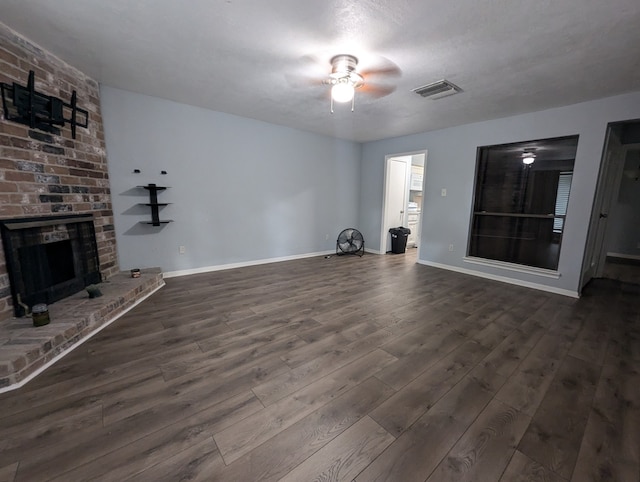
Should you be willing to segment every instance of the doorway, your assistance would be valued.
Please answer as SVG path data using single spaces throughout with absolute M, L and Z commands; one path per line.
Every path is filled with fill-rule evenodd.
M 582 290 L 593 278 L 605 278 L 629 283 L 640 284 L 640 120 L 612 123 L 608 125 L 605 144 L 586 246 L 580 286 Z
M 389 229 L 401 226 L 407 227 L 412 231 L 407 240 L 407 248 L 420 248 L 420 229 L 423 205 L 423 198 L 427 150 L 420 151 L 388 155 L 385 159 L 385 169 L 381 231 L 380 253 L 386 253 L 391 251 L 391 238 Z

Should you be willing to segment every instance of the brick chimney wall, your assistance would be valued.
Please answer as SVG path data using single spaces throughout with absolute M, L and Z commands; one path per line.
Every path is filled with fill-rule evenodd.
M 58 136 L 6 120 L 0 104 L 0 219 L 48 216 L 59 214 L 93 214 L 98 246 L 101 272 L 107 278 L 118 271 L 116 245 L 102 120 L 100 110 L 99 87 L 97 82 L 0 23 L 0 82 L 26 86 L 30 69 L 35 72 L 35 90 L 69 102 L 73 89 L 77 91 L 78 106 L 89 112 L 88 128 L 77 128 L 76 139 L 72 138 L 70 126 L 66 124 Z M 14 316 L 4 253 L 0 243 L 0 321 Z

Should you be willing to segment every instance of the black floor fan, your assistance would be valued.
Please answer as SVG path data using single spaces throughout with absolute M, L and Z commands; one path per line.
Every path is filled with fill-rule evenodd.
M 336 255 L 351 254 L 356 254 L 360 256 L 364 255 L 364 239 L 361 233 L 356 228 L 346 228 L 338 236 L 336 244 Z

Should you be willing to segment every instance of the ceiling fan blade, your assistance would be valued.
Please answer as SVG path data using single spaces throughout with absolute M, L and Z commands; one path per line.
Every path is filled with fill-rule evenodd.
M 378 57 L 378 64 L 380 65 L 374 66 L 366 67 L 358 71 L 363 77 L 374 76 L 383 76 L 396 77 L 401 76 L 402 71 L 396 64 L 391 61 L 387 59 L 382 57 Z
M 288 73 L 284 75 L 288 84 L 292 87 L 320 86 L 324 85 L 324 81 L 327 76 L 321 77 L 316 77 L 304 74 L 298 73 Z
M 365 83 L 361 88 L 357 90 L 357 91 L 372 97 L 376 98 L 380 98 L 386 96 L 390 94 L 396 90 L 396 86 L 384 85 L 377 85 Z
M 297 61 L 293 69 L 285 74 L 285 77 L 288 83 L 293 87 L 317 86 L 322 85 L 327 78 L 330 71 L 328 67 L 324 65 L 316 55 L 305 55 Z

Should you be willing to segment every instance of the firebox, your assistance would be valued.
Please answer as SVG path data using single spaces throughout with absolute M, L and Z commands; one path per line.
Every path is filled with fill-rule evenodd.
M 25 306 L 30 307 L 38 303 L 52 303 L 82 290 L 87 286 L 101 281 L 97 245 L 92 214 L 14 219 L 0 221 L 3 244 L 13 300 L 15 316 L 22 316 L 26 314 Z

